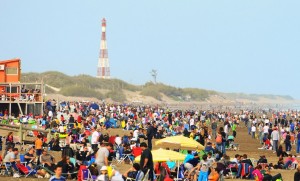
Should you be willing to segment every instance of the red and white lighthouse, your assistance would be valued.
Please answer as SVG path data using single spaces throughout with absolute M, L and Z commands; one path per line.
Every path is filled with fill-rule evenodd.
M 98 62 L 97 75 L 98 78 L 109 79 L 110 77 L 110 68 L 109 64 L 108 53 L 106 39 L 106 20 L 104 17 L 102 20 L 102 33 L 100 45 L 100 50 Z

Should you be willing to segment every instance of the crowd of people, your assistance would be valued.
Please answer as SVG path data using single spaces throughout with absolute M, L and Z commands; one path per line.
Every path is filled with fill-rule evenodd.
M 19 117 L 17 123 L 4 112 L 0 112 L 0 118 L 8 120 L 12 124 L 23 124 L 28 126 L 28 120 L 35 120 L 37 126 L 46 129 L 50 129 L 54 137 L 48 141 L 46 135 L 34 131 L 29 134 L 37 137 L 34 143 L 26 149 L 23 160 L 17 158 L 19 151 L 15 145 L 12 132 L 6 136 L 6 145 L 3 161 L 6 168 L 10 167 L 11 173 L 7 168 L 5 174 L 12 174 L 17 178 L 21 174 L 30 174 L 40 178 L 53 176 L 49 180 L 63 180 L 67 178 L 80 180 L 84 177 L 92 176 L 94 180 L 113 180 L 113 181 L 130 179 L 137 180 L 171 180 L 177 178 L 202 181 L 222 179 L 226 177 L 253 178 L 260 180 L 272 180 L 281 179 L 281 174 L 271 175 L 270 169 L 287 169 L 296 168 L 298 163 L 295 155 L 291 155 L 291 148 L 294 142 L 297 146 L 297 154 L 300 150 L 300 137 L 298 120 L 300 113 L 292 111 L 280 112 L 261 110 L 255 113 L 251 111 L 226 112 L 191 110 L 172 110 L 155 106 L 111 105 L 103 103 L 99 104 L 92 102 L 62 102 L 58 103 L 54 100 L 49 100 L 46 104 L 45 114 L 41 116 L 29 115 Z M 205 150 L 188 150 L 184 162 L 178 167 L 166 162 L 154 163 L 151 152 L 153 139 L 159 139 L 176 135 L 183 135 L 195 140 L 204 146 Z M 254 161 L 249 159 L 246 154 L 236 154 L 234 158 L 228 157 L 227 150 L 239 150 L 239 144 L 234 141 L 238 135 L 237 128 L 243 126 L 247 127 L 249 135 L 254 139 L 258 139 L 263 146 L 262 149 L 271 149 L 280 157 L 277 164 L 266 163 L 266 158 L 262 156 L 255 165 Z M 134 163 L 130 169 L 122 174 L 115 167 L 113 163 L 122 160 L 131 163 L 138 155 L 142 155 L 139 163 Z M 127 134 L 121 134 L 113 135 L 109 133 L 110 128 L 122 128 Z M 62 152 L 59 160 L 47 152 L 50 151 Z M 295 181 L 299 176 L 298 170 L 295 174 Z M 85 169 L 91 174 L 85 175 Z

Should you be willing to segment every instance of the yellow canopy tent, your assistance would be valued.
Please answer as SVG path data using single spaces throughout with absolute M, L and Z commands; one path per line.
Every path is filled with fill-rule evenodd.
M 186 156 L 184 154 L 170 150 L 160 149 L 156 150 L 151 151 L 153 159 L 153 162 L 157 162 L 172 161 L 182 161 L 184 160 Z M 139 162 L 141 158 L 141 156 L 139 156 L 135 158 L 136 163 L 137 162 Z
M 204 150 L 204 146 L 199 143 L 196 141 L 192 139 L 185 137 L 181 135 L 179 136 L 175 136 L 167 137 L 163 139 L 161 139 L 155 142 L 155 145 L 162 145 L 166 143 L 173 143 L 180 144 L 180 149 L 183 150 Z

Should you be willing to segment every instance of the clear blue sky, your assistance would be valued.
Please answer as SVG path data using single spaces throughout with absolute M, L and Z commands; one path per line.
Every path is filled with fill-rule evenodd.
M 107 22 L 107 40 L 112 76 L 136 84 L 142 84 L 152 79 L 149 72 L 153 69 L 158 69 L 158 81 L 179 87 L 195 87 L 227 92 L 264 93 L 290 95 L 296 98 L 300 98 L 300 62 L 299 58 L 300 48 L 300 0 L 281 1 L 277 0 L 224 0 L 220 1 L 206 0 L 134 0 L 53 0 L 49 1 L 31 0 L 0 0 L 0 59 L 7 59 L 18 57 L 22 59 L 23 72 L 42 72 L 50 70 L 60 71 L 69 75 L 86 74 L 95 76 L 100 45 L 101 19 L 106 16 Z

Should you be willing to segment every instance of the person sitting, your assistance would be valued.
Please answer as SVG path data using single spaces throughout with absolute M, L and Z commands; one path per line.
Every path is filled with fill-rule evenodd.
M 210 152 L 215 153 L 215 151 L 213 147 L 212 148 L 212 143 L 210 142 L 208 142 L 206 148 L 205 146 L 205 150 L 203 150 L 207 153 Z
M 75 156 L 74 155 L 74 152 L 68 143 L 63 149 L 62 152 L 62 157 L 66 156 L 71 157 Z
M 32 146 L 32 148 L 30 148 L 28 152 L 24 155 L 26 163 L 26 165 L 32 164 L 30 165 L 32 165 L 34 160 L 35 160 L 36 157 L 34 155 L 35 150 Z
M 277 153 L 277 157 L 283 156 L 281 157 L 286 157 L 289 155 L 284 151 L 283 150 L 283 146 L 281 145 L 279 145 L 278 149 L 276 153 Z
M 280 156 L 278 161 L 277 164 L 278 165 L 274 165 L 274 169 L 284 169 L 284 161 L 282 156 Z
M 154 166 L 154 171 L 156 175 L 160 175 L 160 172 L 161 168 L 160 170 L 161 167 L 166 168 L 164 169 L 168 172 L 166 173 L 170 175 L 171 172 L 167 164 L 165 163 L 167 162 L 157 162 Z
M 295 157 L 293 157 L 290 153 L 284 162 L 284 169 L 288 169 L 292 164 L 292 163 L 296 161 Z
M 100 174 L 97 178 L 96 181 L 108 181 L 108 175 L 107 166 L 102 166 L 100 170 L 101 173 Z
M 140 165 L 138 163 L 134 163 L 133 166 L 134 167 L 132 167 L 122 175 L 123 179 L 126 180 L 128 179 L 126 178 L 130 178 L 135 180 L 136 181 L 141 181 L 144 176 L 144 174 L 141 170 Z
M 273 181 L 273 180 L 282 179 L 282 177 L 280 173 L 273 176 L 271 175 L 270 171 L 271 170 L 267 167 L 266 166 L 264 170 L 260 164 L 259 166 L 261 167 L 260 172 L 262 173 L 263 177 L 263 181 L 268 181 L 272 180 Z
M 76 174 L 73 174 L 73 173 L 75 169 L 74 165 L 70 162 L 70 158 L 66 156 L 64 156 L 61 161 L 57 163 L 57 166 L 61 166 L 62 168 L 62 175 L 67 178 L 68 176 L 72 176 L 71 177 L 73 180 L 76 176 Z
M 216 161 L 214 157 L 213 157 L 211 152 L 210 152 L 208 153 L 207 154 L 207 159 L 210 165 L 211 165 Z
M 256 181 L 263 181 L 263 174 L 261 172 L 262 166 L 261 165 L 257 165 L 255 169 L 252 173 L 252 174 Z
M 20 161 L 20 159 L 17 159 L 18 152 L 19 154 L 18 148 L 13 148 L 12 151 L 8 151 L 8 152 L 4 158 L 3 161 L 6 165 L 11 165 L 12 168 L 14 173 L 17 174 L 18 174 L 18 169 L 16 165 L 17 164 L 15 163 Z
M 61 147 L 59 146 L 60 140 L 59 135 L 57 134 L 55 139 L 52 145 L 52 150 L 55 151 L 61 151 Z
M 237 155 L 236 153 L 235 158 L 232 158 L 234 159 L 230 162 L 238 164 L 241 158 L 241 157 L 238 153 Z
M 268 163 L 268 162 L 265 156 L 263 154 L 261 157 L 260 155 L 259 161 L 258 159 L 257 164 L 264 163 Z
M 77 154 L 77 159 L 83 163 L 84 165 L 88 165 L 88 163 L 91 157 L 90 154 L 91 154 L 88 150 L 87 146 L 84 146 L 82 151 L 79 151 Z
M 242 159 L 241 162 L 242 163 L 246 163 L 252 166 L 253 167 L 252 161 L 251 160 L 247 158 L 247 154 L 244 154 Z
M 54 170 L 55 163 L 54 165 L 55 160 L 54 157 L 47 153 L 47 150 L 44 149 L 42 152 L 42 156 L 41 154 L 40 159 L 41 164 L 43 164 L 45 168 L 46 168 L 53 172 Z
M 171 179 L 170 177 L 170 173 L 169 175 L 165 167 L 160 167 L 159 170 L 160 175 L 159 173 L 159 179 L 156 181 L 173 181 L 172 177 Z
M 299 181 L 300 179 L 300 165 L 298 165 L 297 169 L 294 175 L 294 181 Z
M 216 169 L 217 165 L 215 162 L 212 166 L 211 168 L 210 166 L 211 170 L 210 168 L 211 171 L 208 177 L 208 181 L 218 181 L 220 176 Z

